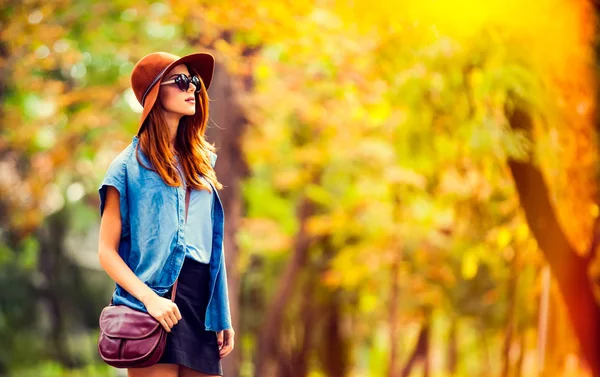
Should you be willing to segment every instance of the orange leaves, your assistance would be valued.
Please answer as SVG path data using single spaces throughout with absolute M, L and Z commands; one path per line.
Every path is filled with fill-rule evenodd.
M 279 252 L 290 248 L 292 243 L 292 239 L 282 231 L 278 224 L 274 221 L 263 218 L 244 219 L 241 228 L 242 230 L 239 235 L 240 241 L 252 253 L 268 254 L 272 252 Z

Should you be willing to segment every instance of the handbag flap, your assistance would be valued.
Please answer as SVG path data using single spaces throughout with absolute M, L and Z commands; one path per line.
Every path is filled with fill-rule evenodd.
M 105 334 L 110 337 L 130 339 L 140 339 L 148 337 L 162 327 L 159 322 L 148 313 L 133 309 L 125 305 L 112 305 L 104 308 L 101 313 L 99 320 L 100 330 Z

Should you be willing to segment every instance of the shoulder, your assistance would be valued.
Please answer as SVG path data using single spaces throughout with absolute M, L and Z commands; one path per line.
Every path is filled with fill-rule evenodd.
M 116 165 L 122 167 L 126 165 L 133 158 L 135 158 L 135 148 L 134 144 L 131 143 L 117 155 L 112 162 L 111 165 Z
M 210 159 L 211 165 L 214 169 L 214 167 L 216 163 L 217 158 L 217 154 L 215 153 L 216 152 L 208 151 Z

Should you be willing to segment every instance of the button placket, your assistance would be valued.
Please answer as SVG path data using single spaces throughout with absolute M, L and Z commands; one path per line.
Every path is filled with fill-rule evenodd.
M 179 241 L 179 246 L 184 250 L 185 240 L 184 222 L 185 210 L 185 191 L 181 186 L 177 186 L 178 206 L 178 225 Z

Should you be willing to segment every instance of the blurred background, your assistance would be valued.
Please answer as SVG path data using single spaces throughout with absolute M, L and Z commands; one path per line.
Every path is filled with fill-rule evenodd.
M 226 259 L 237 348 L 223 361 L 227 377 L 301 377 L 600 376 L 600 256 L 595 252 L 600 241 L 597 92 L 599 6 L 589 0 L 515 0 L 175 1 L 5 0 L 1 2 L 0 75 L 0 376 L 124 376 L 123 372 L 104 365 L 97 354 L 98 318 L 115 285 L 98 263 L 99 183 L 113 158 L 132 141 L 141 111 L 128 81 L 135 62 L 153 50 L 181 55 L 202 50 L 215 54 L 218 64 L 210 90 L 211 118 L 207 138 L 218 147 L 217 174 L 226 187 L 220 192 L 226 209 Z

